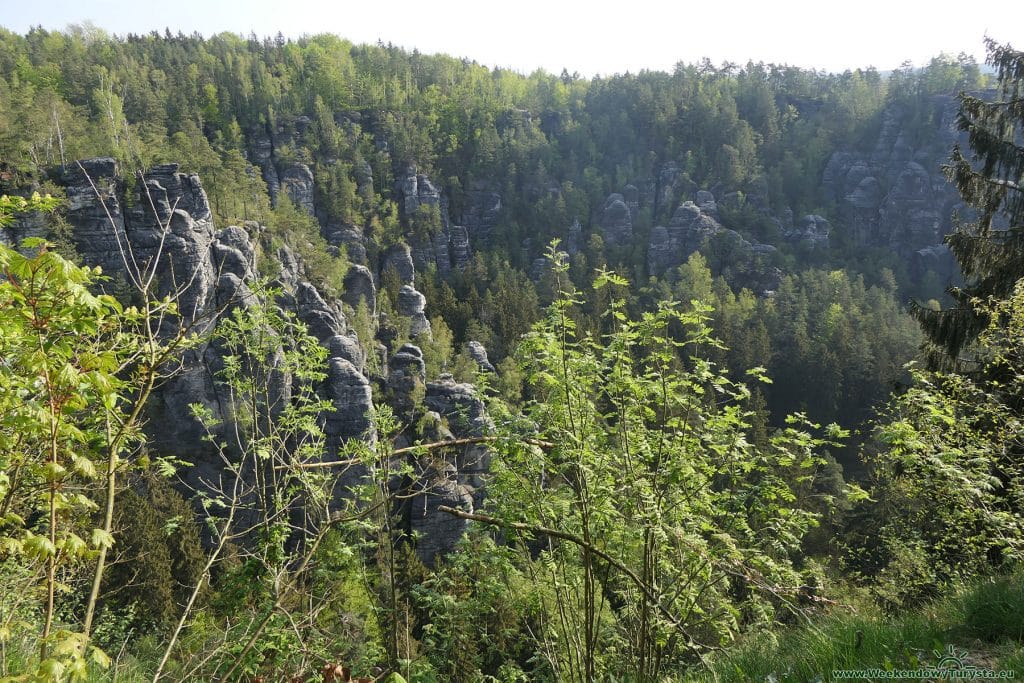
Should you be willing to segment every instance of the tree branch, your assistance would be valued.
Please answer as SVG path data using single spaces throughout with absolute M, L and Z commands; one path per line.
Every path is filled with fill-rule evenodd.
M 494 442 L 504 439 L 506 437 L 490 436 L 479 436 L 462 438 L 404 447 L 391 451 L 391 455 L 404 455 L 424 450 L 428 451 L 439 450 L 443 448 Z M 356 464 L 356 459 L 334 461 L 281 465 L 275 466 L 275 470 L 298 469 L 314 469 L 335 467 Z M 522 443 L 545 449 L 551 449 L 555 447 L 555 443 L 536 439 L 518 439 Z

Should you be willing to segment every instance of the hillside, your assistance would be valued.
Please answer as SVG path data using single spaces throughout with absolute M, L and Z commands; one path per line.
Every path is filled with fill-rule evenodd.
M 628 671 L 637 681 L 691 675 L 730 642 L 831 605 L 832 584 L 861 583 L 888 610 L 916 605 L 961 580 L 1017 560 L 1020 540 L 1015 459 L 989 466 L 993 444 L 1017 442 L 1013 375 L 937 375 L 907 368 L 923 341 L 907 303 L 937 310 L 965 261 L 943 242 L 956 218 L 993 220 L 942 173 L 953 146 L 975 144 L 957 125 L 962 89 L 992 99 L 1007 95 L 970 60 L 938 57 L 922 70 L 830 74 L 768 64 L 696 65 L 603 79 L 486 69 L 472 62 L 318 35 L 300 40 L 32 31 L 24 37 L 0 29 L 0 195 L 56 197 L 0 206 L 7 335 L 0 459 L 11 474 L 0 480 L 0 573 L 4 587 L 27 597 L 0 607 L 0 644 L 45 622 L 38 664 L 96 676 L 110 647 L 130 648 L 156 678 L 283 676 L 337 661 L 425 680 L 597 680 L 600 672 Z M 981 335 L 977 363 L 1012 364 L 1015 326 Z M 1013 225 L 1013 207 L 993 218 L 998 229 Z M 57 391 L 71 367 L 84 380 Z M 1017 320 L 1010 307 L 990 319 Z

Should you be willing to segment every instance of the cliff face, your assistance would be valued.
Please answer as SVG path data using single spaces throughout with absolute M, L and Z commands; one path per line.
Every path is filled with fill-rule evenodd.
M 838 151 L 832 154 L 823 172 L 822 187 L 825 196 L 838 207 L 838 215 L 859 245 L 888 248 L 910 260 L 918 271 L 936 271 L 942 279 L 955 276 L 956 265 L 941 239 L 953 229 L 952 218 L 955 211 L 967 219 L 971 216 L 956 189 L 943 175 L 942 168 L 955 142 L 966 143 L 956 127 L 957 101 L 953 96 L 935 96 L 923 103 L 924 112 L 911 112 L 902 107 L 892 106 L 883 111 L 877 135 L 860 149 Z
M 327 438 L 324 460 L 334 460 L 349 439 L 376 442 L 375 405 L 386 401 L 409 422 L 434 426 L 405 430 L 402 446 L 421 440 L 484 434 L 491 427 L 473 387 L 445 381 L 431 384 L 424 394 L 423 353 L 411 343 L 396 351 L 379 376 L 370 375 L 368 361 L 380 348 L 364 348 L 348 321 L 343 302 L 353 309 L 362 304 L 372 313 L 377 305 L 374 275 L 364 266 L 356 265 L 349 271 L 338 299 L 331 299 L 306 280 L 301 261 L 286 247 L 261 257 L 271 263 L 257 265 L 259 225 L 228 226 L 217 230 L 199 176 L 181 173 L 175 164 L 157 166 L 140 176 L 129 191 L 113 159 L 89 159 L 68 167 L 59 177 L 69 199 L 68 217 L 73 241 L 84 263 L 101 266 L 113 292 L 123 292 L 134 277 L 153 275 L 160 295 L 180 291 L 178 325 L 187 325 L 200 334 L 211 332 L 233 308 L 256 303 L 249 286 L 258 270 L 274 272 L 282 293 L 275 304 L 294 313 L 328 352 L 323 383 L 315 389 L 332 407 L 320 417 Z M 181 473 L 188 486 L 199 491 L 222 472 L 222 460 L 206 441 L 203 427 L 192 415 L 191 404 L 202 404 L 229 431 L 231 415 L 216 371 L 224 367 L 224 350 L 210 341 L 186 352 L 179 371 L 155 391 L 147 408 L 151 451 L 156 455 L 173 455 L 193 463 Z M 402 505 L 409 530 L 422 533 L 419 551 L 426 562 L 452 547 L 465 525 L 436 510 L 440 503 L 470 508 L 481 500 L 487 451 L 468 448 L 451 455 L 447 466 L 438 468 L 435 461 L 411 462 L 419 478 L 405 483 L 418 493 Z M 422 294 L 412 287 L 413 265 L 408 250 L 395 256 L 411 282 L 402 288 L 398 303 L 400 314 L 409 317 L 414 332 L 430 334 Z M 0 232 L 0 238 L 9 243 L 47 231 L 41 217 L 28 216 Z M 302 183 L 291 183 L 294 173 L 281 175 L 281 187 L 302 207 L 313 192 Z M 277 375 L 271 392 L 286 398 L 295 378 Z
M 956 213 L 969 220 L 971 214 L 941 170 L 955 142 L 967 145 L 956 128 L 957 101 L 953 96 L 935 96 L 921 102 L 916 110 L 892 104 L 881 112 L 876 131 L 858 146 L 832 152 L 823 170 L 819 192 L 827 211 L 796 217 L 790 209 L 772 210 L 765 193 L 755 187 L 744 193 L 720 185 L 706 191 L 693 184 L 676 162 L 667 162 L 609 195 L 591 216 L 590 231 L 598 233 L 609 247 L 628 247 L 645 240 L 648 273 L 659 276 L 684 263 L 691 253 L 727 250 L 731 284 L 769 293 L 778 281 L 775 250 L 787 244 L 795 247 L 798 254 L 827 251 L 837 230 L 846 237 L 845 242 L 860 247 L 889 249 L 905 260 L 916 278 L 932 271 L 943 283 L 957 278 L 956 262 L 941 241 L 953 229 L 952 216 Z M 769 245 L 760 243 L 750 236 L 749 223 L 752 214 L 763 224 L 775 225 Z M 563 237 L 571 252 L 580 241 L 579 228 Z

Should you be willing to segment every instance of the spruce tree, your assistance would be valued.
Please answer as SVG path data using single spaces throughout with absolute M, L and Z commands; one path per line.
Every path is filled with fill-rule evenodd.
M 951 308 L 938 311 L 917 307 L 915 313 L 928 339 L 927 349 L 931 366 L 964 367 L 962 353 L 992 321 L 989 312 L 992 304 L 1009 298 L 1017 281 L 1024 277 L 1024 53 L 986 39 L 988 63 L 996 69 L 996 98 L 990 101 L 961 92 L 957 127 L 968 134 L 969 156 L 957 144 L 945 169 L 948 178 L 955 183 L 965 202 L 977 212 L 977 219 L 970 223 L 958 223 L 956 230 L 945 239 L 959 264 L 966 284 L 947 290 L 955 302 Z

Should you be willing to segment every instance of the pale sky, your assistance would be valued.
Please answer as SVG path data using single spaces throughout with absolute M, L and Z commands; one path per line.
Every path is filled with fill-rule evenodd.
M 652 69 L 670 71 L 678 61 L 694 63 L 707 56 L 717 65 L 726 60 L 743 64 L 749 59 L 834 71 L 871 66 L 888 71 L 908 59 L 919 66 L 940 53 L 967 52 L 984 61 L 983 35 L 1024 50 L 1024 0 L 931 0 L 662 0 L 574 1 L 548 0 L 383 0 L 177 0 L 168 3 L 151 0 L 0 0 L 0 26 L 22 34 L 36 24 L 52 30 L 88 20 L 113 34 L 143 33 L 168 27 L 174 32 L 212 34 L 224 31 L 265 36 L 280 32 L 290 37 L 326 32 L 337 34 L 356 43 L 384 41 L 426 53 L 441 52 L 527 73 L 539 67 L 558 75 L 563 67 L 587 77 Z

